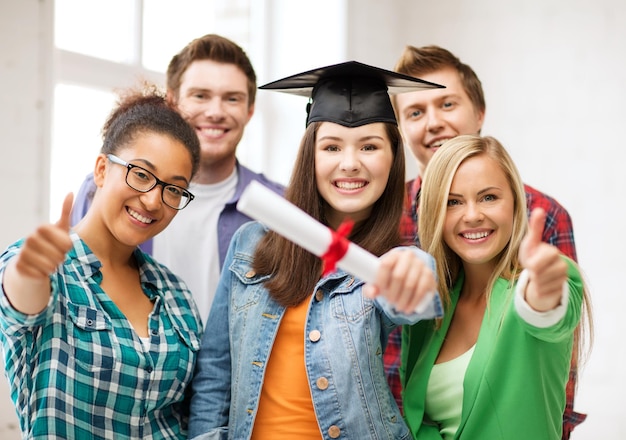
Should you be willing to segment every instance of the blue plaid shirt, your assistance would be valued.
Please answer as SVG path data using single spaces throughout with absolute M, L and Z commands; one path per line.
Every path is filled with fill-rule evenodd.
M 66 438 L 81 439 L 154 439 L 187 438 L 188 398 L 187 386 L 191 380 L 202 329 L 200 318 L 189 291 L 180 279 L 139 249 L 134 253 L 139 269 L 142 288 L 155 305 L 148 319 L 149 346 L 147 350 L 127 319 L 101 288 L 100 262 L 76 234 L 71 233 L 74 244 L 63 263 L 51 277 L 52 294 L 48 306 L 38 315 L 25 315 L 15 310 L 8 301 L 2 288 L 0 299 L 0 327 L 5 358 L 6 373 L 24 437 L 32 439 Z M 19 252 L 23 241 L 18 241 L 0 256 L 0 278 L 9 260 Z

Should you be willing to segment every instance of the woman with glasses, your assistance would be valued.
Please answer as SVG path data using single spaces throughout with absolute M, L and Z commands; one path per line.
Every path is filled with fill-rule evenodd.
M 122 98 L 105 123 L 103 130 L 103 146 L 94 166 L 94 177 L 97 187 L 92 206 L 82 221 L 70 229 L 71 193 L 65 199 L 61 217 L 57 223 L 39 226 L 32 234 L 10 246 L 0 257 L 0 325 L 8 379 L 24 439 L 75 438 L 105 439 L 187 438 L 188 405 L 186 388 L 191 379 L 202 330 L 198 312 L 187 287 L 177 276 L 139 249 L 138 245 L 162 231 L 193 198 L 187 187 L 199 165 L 199 143 L 195 132 L 158 92 L 151 90 L 132 91 Z

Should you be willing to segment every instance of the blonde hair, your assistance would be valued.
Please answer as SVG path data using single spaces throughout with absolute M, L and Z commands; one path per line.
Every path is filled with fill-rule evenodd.
M 514 200 L 514 213 L 511 239 L 502 251 L 495 269 L 489 280 L 487 291 L 489 295 L 496 280 L 501 277 L 513 282 L 521 271 L 518 260 L 519 247 L 528 227 L 526 202 L 523 182 L 512 159 L 500 143 L 494 137 L 482 137 L 475 135 L 462 135 L 445 142 L 433 157 L 427 167 L 424 176 L 421 190 L 419 212 L 419 240 L 423 249 L 431 254 L 437 262 L 437 271 L 440 295 L 446 307 L 450 302 L 450 289 L 457 280 L 462 264 L 460 258 L 443 241 L 443 230 L 447 212 L 447 203 L 452 181 L 460 165 L 469 158 L 483 155 L 491 158 L 499 164 L 510 186 Z
M 444 243 L 443 232 L 447 211 L 447 203 L 453 179 L 460 165 L 470 157 L 486 156 L 498 163 L 510 186 L 514 200 L 513 226 L 510 240 L 499 255 L 497 264 L 488 282 L 487 289 L 487 304 L 497 278 L 509 279 L 511 287 L 517 279 L 522 269 L 518 259 L 520 245 L 528 229 L 528 214 L 524 186 L 517 168 L 512 159 L 503 146 L 494 137 L 474 135 L 462 135 L 445 142 L 433 157 L 426 168 L 421 189 L 419 209 L 419 240 L 423 249 L 432 255 L 437 263 L 438 288 L 445 308 L 450 306 L 450 290 L 457 280 L 462 267 L 461 259 Z M 583 283 L 583 306 L 580 323 L 574 333 L 573 366 L 575 373 L 580 360 L 586 360 L 593 344 L 593 327 L 591 302 L 582 270 L 573 262 L 580 273 Z

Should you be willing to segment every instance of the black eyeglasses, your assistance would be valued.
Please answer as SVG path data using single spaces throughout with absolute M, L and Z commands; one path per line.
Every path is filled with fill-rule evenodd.
M 158 185 L 162 187 L 161 195 L 163 203 L 172 208 L 178 210 L 182 210 L 194 199 L 194 195 L 182 187 L 164 182 L 159 179 L 151 172 L 139 166 L 127 162 L 112 154 L 108 154 L 107 157 L 111 162 L 121 165 L 127 168 L 125 180 L 128 186 L 137 191 L 144 193 L 148 192 Z

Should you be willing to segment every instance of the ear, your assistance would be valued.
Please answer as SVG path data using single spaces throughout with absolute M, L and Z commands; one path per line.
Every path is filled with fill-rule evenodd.
M 167 88 L 166 95 L 166 100 L 168 103 L 169 104 L 175 107 L 177 107 L 177 93 L 176 93 L 172 90 L 169 88 Z
M 102 187 L 104 183 L 105 178 L 107 169 L 108 161 L 105 154 L 98 154 L 95 165 L 93 175 L 94 173 L 94 181 L 97 187 Z
M 246 123 L 246 126 L 248 122 L 249 122 L 253 115 L 255 110 L 255 104 L 253 104 L 249 106 L 248 111 L 248 115 Z
M 484 123 L 485 118 L 485 114 L 486 110 L 481 110 L 483 111 L 477 111 L 477 116 L 478 128 L 477 133 L 480 134 Z

